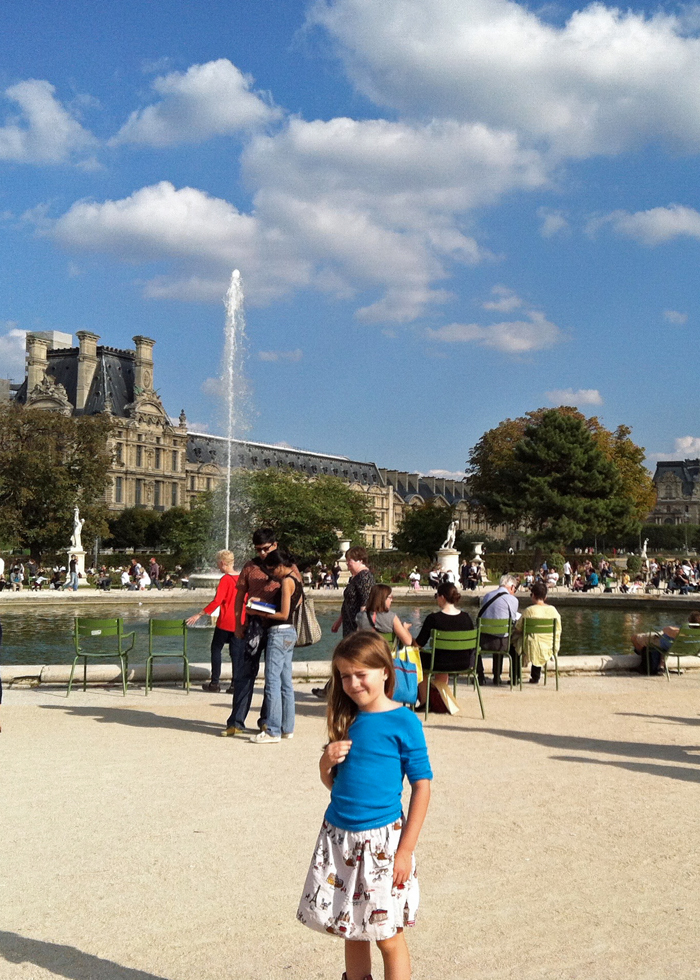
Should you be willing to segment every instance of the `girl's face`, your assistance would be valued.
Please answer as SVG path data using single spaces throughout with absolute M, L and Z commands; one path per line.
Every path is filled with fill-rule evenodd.
M 387 676 L 387 668 L 371 668 L 356 662 L 339 657 L 336 661 L 336 666 L 339 672 L 345 694 L 352 699 L 361 711 L 374 711 L 384 707 L 389 700 L 385 694 L 384 687 Z

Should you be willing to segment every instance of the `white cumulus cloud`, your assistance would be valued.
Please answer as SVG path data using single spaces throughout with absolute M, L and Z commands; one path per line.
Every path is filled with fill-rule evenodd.
M 567 218 L 562 211 L 541 207 L 537 213 L 542 222 L 540 230 L 542 237 L 547 238 L 551 238 L 569 228 L 569 223 Z
M 155 147 L 166 147 L 181 143 L 200 142 L 213 136 L 233 133 L 263 124 L 277 117 L 280 113 L 251 89 L 252 79 L 224 58 L 204 64 L 192 65 L 186 72 L 173 72 L 155 79 L 151 85 L 161 100 L 133 113 L 111 142 L 115 145 L 126 143 L 144 144 Z
M 298 362 L 302 360 L 303 354 L 302 349 L 297 349 L 289 351 L 258 351 L 258 357 L 261 361 L 272 362 L 284 361 L 293 362 Z
M 56 98 L 54 86 L 45 80 L 27 79 L 7 88 L 4 93 L 4 97 L 20 109 L 6 118 L 4 125 L 0 126 L 0 160 L 23 163 L 44 164 L 58 164 L 71 161 L 77 153 L 83 157 L 96 146 L 96 140 Z
M 614 153 L 657 139 L 696 148 L 700 143 L 700 41 L 682 18 L 659 11 L 652 14 L 595 4 L 574 11 L 562 26 L 548 22 L 540 12 L 508 0 L 317 0 L 309 13 L 309 24 L 324 28 L 334 40 L 339 55 L 356 87 L 376 103 L 415 118 L 439 116 L 507 128 L 544 140 L 561 155 L 584 157 L 596 153 Z
M 428 471 L 427 476 L 454 480 L 460 481 L 465 479 L 465 471 L 450 471 L 442 469 L 435 469 Z
M 560 329 L 552 323 L 540 311 L 532 311 L 526 314 L 529 319 L 501 322 L 485 326 L 474 323 L 466 324 L 454 323 L 435 329 L 427 328 L 426 333 L 428 339 L 445 343 L 462 343 L 471 342 L 507 353 L 518 354 L 549 348 L 559 342 L 562 338 Z
M 672 204 L 666 207 L 657 207 L 633 213 L 621 210 L 614 211 L 603 217 L 592 220 L 587 227 L 592 234 L 605 225 L 610 225 L 617 234 L 627 237 L 649 246 L 664 244 L 680 237 L 700 239 L 700 212 L 692 208 L 676 204 Z
M 675 446 L 674 446 L 676 454 L 681 454 L 691 456 L 696 455 L 694 456 L 700 455 L 700 437 L 684 436 L 675 439 Z
M 574 391 L 573 389 L 556 389 L 546 392 L 546 395 L 551 404 L 556 405 L 578 406 L 589 405 L 599 406 L 603 404 L 603 399 L 598 389 L 579 389 Z
M 23 380 L 25 373 L 26 330 L 17 328 L 15 321 L 6 321 L 2 325 L 5 329 L 4 333 L 0 335 L 0 374 L 4 379 L 9 378 L 16 381 Z
M 663 316 L 666 321 L 675 325 L 685 325 L 688 320 L 688 314 L 678 311 L 669 309 L 664 311 L 663 312 Z
M 497 285 L 491 291 L 496 298 L 492 300 L 486 301 L 482 304 L 482 309 L 500 312 L 511 312 L 523 305 L 522 299 L 515 294 L 512 290 L 505 286 Z

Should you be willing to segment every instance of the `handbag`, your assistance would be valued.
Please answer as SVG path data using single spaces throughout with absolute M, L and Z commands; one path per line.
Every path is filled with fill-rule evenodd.
M 407 659 L 401 659 L 396 656 L 393 660 L 395 675 L 394 691 L 392 696 L 392 700 L 405 704 L 412 705 L 416 703 L 418 696 L 418 681 L 416 667 L 415 663 Z
M 292 623 L 297 634 L 296 647 L 304 647 L 312 645 L 320 641 L 322 634 L 321 629 L 316 617 L 313 599 L 307 599 L 302 590 L 302 597 L 292 615 Z

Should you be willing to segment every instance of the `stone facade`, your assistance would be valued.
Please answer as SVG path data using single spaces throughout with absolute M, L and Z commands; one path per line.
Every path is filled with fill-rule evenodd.
M 79 347 L 72 346 L 72 336 L 53 332 L 27 334 L 27 373 L 22 385 L 14 386 L 11 395 L 28 409 L 53 410 L 76 415 L 108 413 L 114 416 L 113 463 L 106 503 L 113 512 L 136 506 L 163 511 L 173 506 L 190 507 L 200 493 L 212 490 L 226 477 L 227 440 L 223 437 L 189 431 L 184 409 L 176 424 L 167 414 L 154 388 L 153 339 L 138 335 L 133 338 L 135 348 L 123 350 L 100 345 L 98 335 L 88 331 L 77 332 Z M 454 507 L 460 531 L 504 538 L 508 529 L 488 527 L 471 506 L 466 482 L 432 477 L 395 470 L 378 469 L 374 463 L 261 443 L 235 440 L 232 446 L 233 466 L 248 469 L 275 469 L 302 473 L 311 479 L 324 474 L 340 477 L 354 489 L 370 497 L 376 523 L 363 531 L 367 546 L 381 550 L 391 548 L 393 535 L 407 509 L 432 500 L 439 506 Z
M 700 459 L 686 459 L 681 461 L 664 461 L 657 463 L 656 471 L 653 478 L 657 491 L 657 503 L 647 519 L 651 523 L 672 525 L 688 523 L 700 524 Z

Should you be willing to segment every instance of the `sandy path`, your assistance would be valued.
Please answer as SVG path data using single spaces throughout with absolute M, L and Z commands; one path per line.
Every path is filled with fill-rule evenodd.
M 327 796 L 316 775 L 316 763 L 323 738 L 322 709 L 303 684 L 299 689 L 296 739 L 265 747 L 216 736 L 226 714 L 227 697 L 156 689 L 150 697 L 99 690 L 71 695 L 45 689 L 7 692 L 1 715 L 0 978 L 35 980 L 58 976 L 79 980 L 232 980 L 338 978 L 343 969 L 341 943 L 298 926 L 293 914 Z M 435 774 L 434 795 L 418 854 L 423 899 L 417 927 L 410 936 L 416 980 L 516 978 L 520 980 L 658 980 L 699 977 L 697 819 L 700 772 L 700 678 L 658 678 L 566 678 L 560 690 L 527 687 L 522 694 L 486 688 L 486 722 L 479 720 L 475 696 L 467 695 L 461 716 L 430 718 L 427 735 Z

